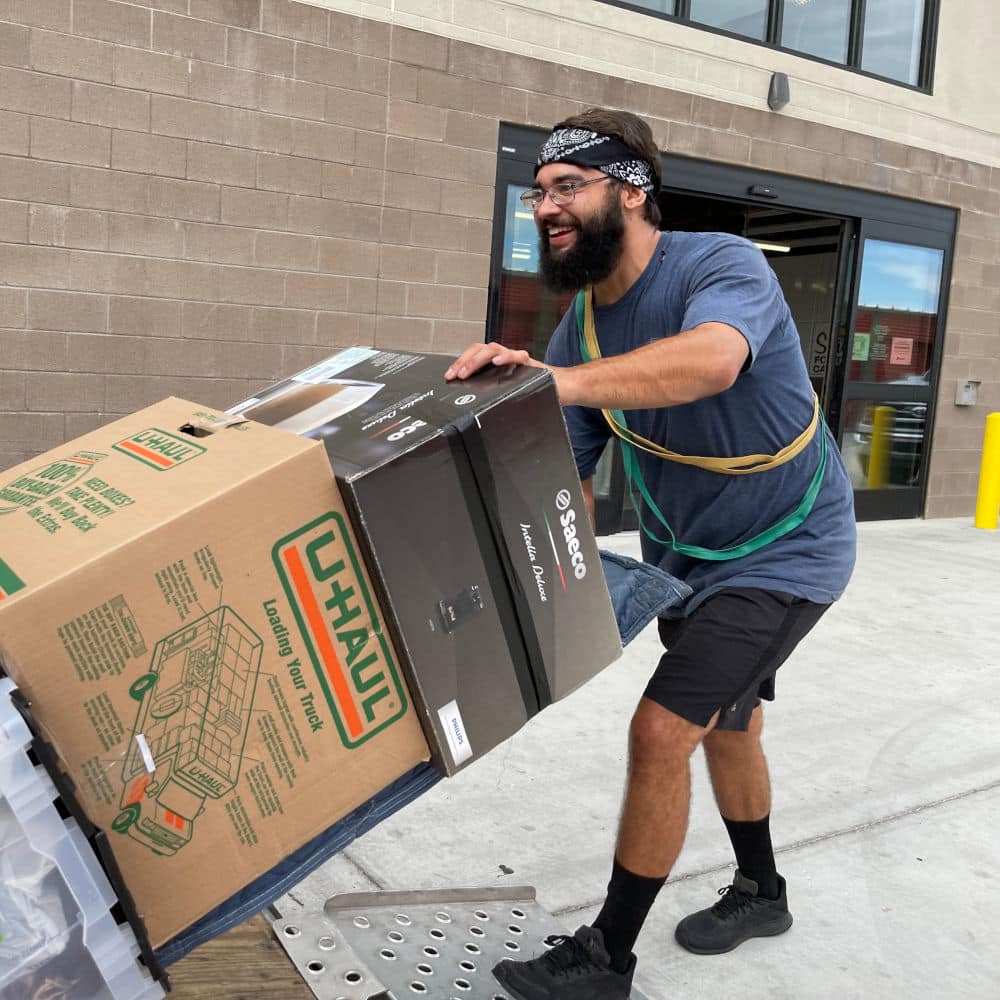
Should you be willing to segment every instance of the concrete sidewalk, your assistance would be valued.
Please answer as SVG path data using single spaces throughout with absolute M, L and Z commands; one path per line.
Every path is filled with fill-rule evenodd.
M 637 984 L 651 1000 L 734 996 L 749 1000 L 906 997 L 997 999 L 1000 995 L 1000 661 L 1000 533 L 974 530 L 968 520 L 876 522 L 860 526 L 859 564 L 851 588 L 778 674 L 778 701 L 767 709 L 766 743 L 775 789 L 772 830 L 796 923 L 782 938 L 749 942 L 730 955 L 698 958 L 673 942 L 673 926 L 684 913 L 712 904 L 716 890 L 731 881 L 731 854 L 699 754 L 695 759 L 693 805 L 686 847 L 639 940 Z M 381 825 L 296 888 L 285 903 L 319 906 L 329 895 L 342 891 L 531 884 L 541 903 L 571 928 L 592 919 L 604 898 L 625 772 L 627 722 L 660 652 L 654 624 L 629 647 L 621 661 L 565 701 L 545 711 L 505 745 Z M 639 539 L 633 533 L 600 540 L 606 547 L 637 556 Z

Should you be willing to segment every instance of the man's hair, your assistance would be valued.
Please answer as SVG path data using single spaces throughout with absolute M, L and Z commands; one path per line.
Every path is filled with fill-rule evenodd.
M 634 152 L 638 158 L 646 161 L 652 166 L 657 192 L 660 187 L 662 177 L 661 154 L 655 142 L 649 125 L 641 118 L 631 112 L 597 108 L 592 108 L 557 123 L 552 129 L 569 128 L 586 129 L 616 138 Z M 647 195 L 644 207 L 644 219 L 658 229 L 662 216 L 655 195 Z

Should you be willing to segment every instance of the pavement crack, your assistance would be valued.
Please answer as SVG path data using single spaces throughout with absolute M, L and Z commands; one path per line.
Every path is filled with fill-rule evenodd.
M 775 855 L 790 853 L 812 845 L 889 825 L 930 810 L 937 809 L 961 800 L 1000 789 L 1000 779 L 986 784 L 925 803 L 921 803 L 877 819 L 861 823 L 798 841 L 778 849 Z
M 788 854 L 825 842 L 890 825 L 927 811 L 941 808 L 955 802 L 1000 789 L 1000 779 L 986 784 L 925 803 L 921 803 L 879 818 L 803 839 L 775 849 L 776 856 Z M 733 868 L 734 862 L 728 862 L 693 871 L 668 879 L 668 885 L 729 871 Z M 600 906 L 604 902 L 603 897 L 551 911 L 553 916 L 560 917 Z
M 341 856 L 374 887 L 377 891 L 386 891 L 387 885 L 377 878 L 374 873 L 348 851 L 344 851 Z

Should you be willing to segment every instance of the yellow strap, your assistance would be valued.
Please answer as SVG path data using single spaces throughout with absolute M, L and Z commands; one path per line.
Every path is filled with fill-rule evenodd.
M 614 434 L 635 447 L 654 456 L 680 464 L 693 466 L 714 472 L 732 475 L 747 475 L 775 468 L 790 461 L 804 450 L 816 431 L 820 414 L 818 398 L 814 392 L 814 408 L 811 421 L 802 433 L 790 444 L 773 455 L 759 454 L 736 457 L 689 456 L 673 452 L 641 436 L 617 420 L 613 411 L 602 408 L 602 413 Z M 601 355 L 597 338 L 593 310 L 593 290 L 588 287 L 584 292 L 584 339 L 591 359 L 599 359 Z

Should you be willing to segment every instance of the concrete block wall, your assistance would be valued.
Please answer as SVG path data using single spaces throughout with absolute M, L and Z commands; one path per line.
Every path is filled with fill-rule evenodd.
M 1000 169 L 892 141 L 286 0 L 0 0 L 0 468 L 172 392 L 222 407 L 260 384 L 349 343 L 453 352 L 484 335 L 499 121 L 543 126 L 593 103 L 627 108 L 650 118 L 660 147 L 676 153 L 755 167 L 955 206 L 961 211 L 927 510 L 929 516 L 968 514 L 973 509 L 982 421 L 1000 400 Z M 955 383 L 965 377 L 981 379 L 980 406 L 969 410 L 954 407 Z
M 450 47 L 408 31 L 277 0 L 0 0 L 0 469 L 173 392 L 220 408 L 340 346 L 363 343 L 454 352 L 484 334 L 499 105 L 472 109 L 457 85 L 446 100 L 444 82 L 420 79 L 422 70 L 445 76 Z M 423 106 L 417 85 L 429 86 L 439 104 Z

